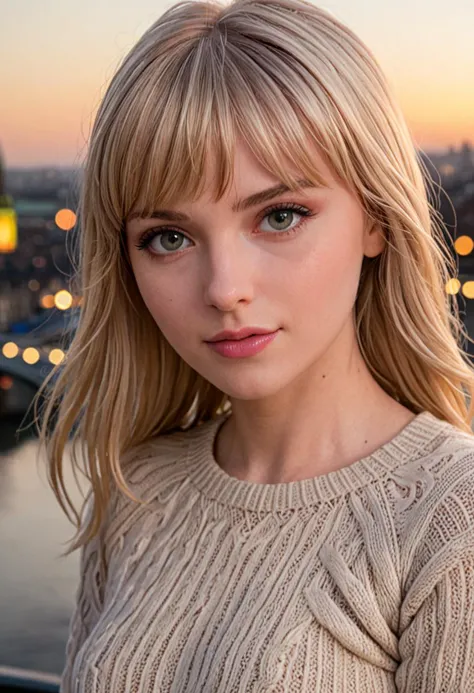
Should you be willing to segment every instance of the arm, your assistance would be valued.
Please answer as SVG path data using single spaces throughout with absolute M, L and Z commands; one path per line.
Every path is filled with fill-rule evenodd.
M 420 584 L 416 587 L 417 595 L 412 594 L 410 598 L 416 602 L 417 611 L 405 626 L 399 641 L 399 650 L 401 662 L 396 672 L 397 690 L 401 693 L 474 693 L 474 550 L 460 557 L 456 562 L 424 596 L 424 585 Z M 413 603 L 408 610 L 412 612 Z
M 105 581 L 105 563 L 103 559 L 101 536 L 101 532 L 80 549 L 80 556 L 79 583 L 76 591 L 75 606 L 70 622 L 65 657 L 65 663 L 61 678 L 60 693 L 72 693 L 73 689 L 71 683 L 72 673 L 76 655 L 96 624 L 102 611 Z M 89 502 L 86 512 L 86 520 L 90 516 L 91 504 Z
M 400 661 L 395 677 L 398 693 L 474 693 L 474 448 L 455 461 L 447 456 L 445 469 L 440 473 L 432 490 L 410 515 L 402 541 L 402 563 L 406 577 L 404 594 L 400 611 L 399 632 L 399 649 Z

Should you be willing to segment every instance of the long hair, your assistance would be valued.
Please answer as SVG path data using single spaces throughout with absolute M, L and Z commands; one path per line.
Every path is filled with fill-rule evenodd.
M 458 306 L 447 286 L 458 272 L 444 235 L 442 220 L 428 197 L 434 186 L 376 59 L 356 35 L 333 16 L 305 0 L 236 0 L 226 5 L 206 0 L 182 0 L 166 11 L 143 35 L 121 63 L 103 98 L 94 123 L 87 154 L 78 213 L 80 231 L 77 276 L 82 298 L 79 324 L 64 361 L 47 378 L 37 397 L 45 398 L 39 435 L 47 454 L 49 481 L 63 510 L 74 517 L 77 533 L 69 552 L 91 540 L 99 528 L 113 487 L 137 501 L 126 482 L 121 462 L 127 454 L 149 438 L 199 425 L 230 407 L 228 397 L 187 365 L 164 338 L 140 297 L 124 242 L 124 220 L 133 208 L 146 215 L 156 207 L 201 195 L 206 157 L 211 147 L 219 175 L 213 193 L 218 201 L 231 184 L 235 140 L 242 137 L 260 163 L 295 191 L 299 181 L 288 173 L 289 164 L 310 181 L 325 183 L 310 156 L 309 140 L 315 144 L 335 175 L 359 197 L 368 218 L 381 226 L 387 245 L 376 258 L 364 258 L 355 308 L 358 346 L 374 378 L 387 393 L 415 413 L 425 410 L 471 433 L 474 372 L 460 338 L 469 339 L 459 318 Z M 72 467 L 87 478 L 95 504 L 85 531 L 65 485 L 63 463 L 66 446 L 72 438 Z

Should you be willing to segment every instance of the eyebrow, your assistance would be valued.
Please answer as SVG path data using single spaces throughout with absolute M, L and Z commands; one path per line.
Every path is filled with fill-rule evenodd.
M 292 190 L 285 184 L 279 184 L 272 187 L 256 193 L 236 202 L 232 207 L 232 212 L 240 212 L 274 198 Z M 184 213 L 162 209 L 153 211 L 149 216 L 144 217 L 142 212 L 137 212 L 131 213 L 127 218 L 127 222 L 138 218 L 155 218 L 170 221 L 189 221 L 190 217 Z M 314 183 L 305 179 L 297 180 L 298 189 L 302 189 L 311 187 L 316 187 Z

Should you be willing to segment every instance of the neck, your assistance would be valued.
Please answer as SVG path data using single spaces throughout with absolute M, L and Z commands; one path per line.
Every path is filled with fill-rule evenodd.
M 281 483 L 319 476 L 348 465 L 370 454 L 397 434 L 414 416 L 413 412 L 402 406 L 382 389 L 371 375 L 358 349 L 353 347 L 345 359 L 332 359 L 330 363 L 319 362 L 301 376 L 298 382 L 265 400 L 231 400 L 232 414 L 220 430 L 215 443 L 215 456 L 219 465 L 230 475 L 243 480 L 259 483 Z

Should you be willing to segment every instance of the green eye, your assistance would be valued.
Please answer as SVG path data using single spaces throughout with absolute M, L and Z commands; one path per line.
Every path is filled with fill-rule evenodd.
M 276 230 L 286 230 L 288 226 L 289 221 L 291 221 L 294 215 L 294 212 L 290 210 L 278 210 L 266 216 L 270 219 L 274 217 L 276 224 Z
M 315 215 L 311 211 L 301 205 L 290 203 L 281 203 L 265 211 L 265 215 L 262 219 L 262 222 L 267 219 L 271 227 L 263 230 L 268 231 L 281 231 L 283 236 L 285 231 L 289 233 L 300 226 L 301 221 L 294 222 L 294 217 L 310 217 Z M 272 217 L 275 222 L 272 222 Z
M 160 236 L 160 241 L 164 249 L 170 251 L 179 250 L 184 236 L 178 232 L 174 231 L 167 231 L 163 233 L 157 234 L 157 236 Z
M 156 255 L 169 255 L 182 249 L 181 244 L 183 240 L 188 240 L 186 236 L 180 231 L 172 229 L 161 228 L 159 229 L 151 229 L 144 233 L 135 247 L 142 251 L 148 248 L 155 238 L 160 238 L 160 242 L 161 246 L 165 252 L 161 252 L 155 249 L 149 252 Z

